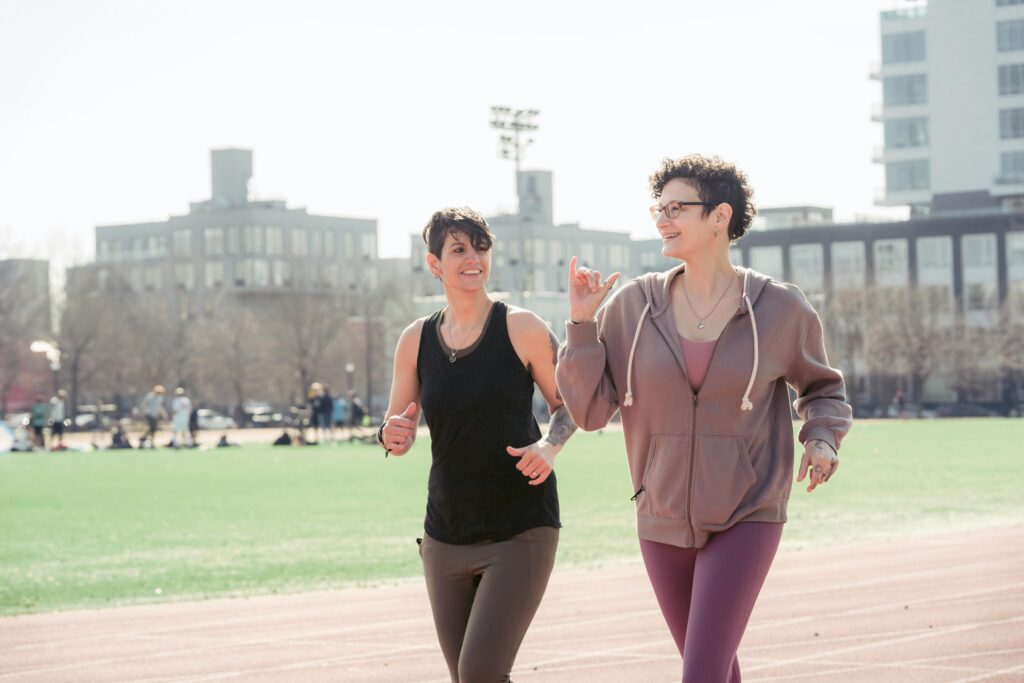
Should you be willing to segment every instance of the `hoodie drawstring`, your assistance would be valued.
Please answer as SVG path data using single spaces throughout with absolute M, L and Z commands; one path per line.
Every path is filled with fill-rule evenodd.
M 754 346 L 753 366 L 751 373 L 741 404 L 741 411 L 752 411 L 753 405 L 749 397 L 751 391 L 756 377 L 759 361 L 759 344 L 756 319 L 752 305 L 747 292 L 750 271 L 748 270 L 745 275 L 744 279 L 742 297 L 750 316 L 753 336 Z
M 631 406 L 633 402 L 632 386 L 631 386 L 633 366 L 635 353 L 643 322 L 652 305 L 648 300 L 644 308 L 637 324 L 630 352 L 627 368 L 627 389 L 623 403 L 624 406 Z
M 753 362 L 750 377 L 741 402 L 741 411 L 750 411 L 754 408 L 749 396 L 754 384 L 759 366 L 759 340 L 756 319 L 752 303 L 748 293 L 750 270 L 744 274 L 743 284 L 742 299 L 750 316 L 753 339 Z M 643 322 L 651 307 L 649 299 L 642 312 L 636 327 L 627 365 L 627 374 L 626 391 L 623 406 L 633 406 L 632 377 L 635 354 Z

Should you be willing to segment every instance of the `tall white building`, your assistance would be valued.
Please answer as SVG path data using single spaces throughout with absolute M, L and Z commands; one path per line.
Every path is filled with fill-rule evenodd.
M 1024 0 L 933 0 L 905 3 L 903 8 L 880 13 L 881 62 L 873 75 L 882 82 L 882 102 L 874 117 L 882 123 L 884 144 L 875 159 L 885 166 L 885 188 L 877 203 L 884 205 L 911 205 L 917 212 L 977 209 L 1016 208 L 1017 198 L 1024 197 Z

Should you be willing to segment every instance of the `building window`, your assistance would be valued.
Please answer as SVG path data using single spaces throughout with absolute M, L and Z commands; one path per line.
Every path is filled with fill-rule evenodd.
M 178 289 L 187 290 L 193 289 L 195 284 L 194 279 L 194 270 L 192 264 L 184 263 L 175 264 L 175 285 Z
M 350 259 L 354 256 L 353 238 L 353 234 L 350 232 L 346 232 L 344 235 L 344 252 L 343 256 Z
M 1015 108 L 1013 109 L 1004 109 L 999 112 L 1000 120 L 1000 135 L 1001 139 L 1012 139 L 1024 137 L 1024 108 Z
M 1008 64 L 998 66 L 998 88 L 1000 96 L 1015 95 L 1024 93 L 1024 64 Z
M 1001 52 L 1014 51 L 1024 49 L 1024 20 L 999 21 L 996 26 L 997 32 L 997 51 Z
M 292 278 L 291 263 L 284 260 L 277 259 L 272 262 L 272 282 L 275 287 L 290 287 L 292 283 Z
M 174 256 L 191 256 L 191 232 L 187 229 L 179 229 L 172 232 L 172 248 Z
M 1000 180 L 1003 182 L 1019 183 L 1024 182 L 1024 151 L 1019 151 L 1015 152 L 1001 153 L 1001 161 Z
M 512 265 L 514 265 L 520 260 L 520 242 L 516 239 L 507 240 L 507 247 L 508 257 Z
M 967 285 L 966 290 L 967 295 L 966 299 L 966 309 L 969 311 L 980 311 L 989 310 L 995 308 L 996 291 L 993 285 L 986 283 L 973 283 Z
M 291 253 L 296 256 L 306 256 L 308 253 L 308 237 L 306 228 L 293 228 L 291 232 Z
M 658 254 L 652 251 L 644 251 L 640 253 L 640 266 L 643 268 L 650 268 L 654 266 L 656 262 Z
M 854 289 L 863 287 L 866 279 L 866 270 L 865 247 L 864 243 L 859 241 L 852 242 L 837 242 L 832 245 L 832 270 L 835 289 Z
M 918 266 L 919 271 L 930 269 L 941 269 L 947 272 L 952 266 L 952 241 L 950 237 L 939 237 L 919 238 L 916 242 Z
M 315 257 L 320 257 L 323 253 L 323 231 L 316 229 L 310 229 L 309 233 L 310 241 L 310 253 Z
M 225 228 L 226 248 L 226 254 L 236 255 L 239 253 L 238 246 L 238 230 L 237 226 L 232 226 Z
M 890 119 L 885 121 L 884 126 L 885 146 L 891 148 L 907 148 L 927 146 L 929 142 L 927 117 L 915 117 L 911 118 Z
M 204 253 L 208 256 L 219 256 L 223 254 L 224 248 L 224 232 L 222 227 L 208 227 L 204 229 Z
M 156 265 L 152 266 L 147 266 L 144 270 L 144 274 L 143 276 L 145 289 L 153 291 L 162 289 L 162 270 L 160 266 Z
M 247 225 L 241 227 L 241 239 L 242 253 L 249 254 L 263 254 L 262 231 L 262 226 L 254 225 Z
M 1024 4 L 1024 0 L 996 0 L 996 6 L 1011 6 L 1020 5 Z
M 908 245 L 906 239 L 887 239 L 874 242 L 874 251 L 876 283 L 879 287 L 893 287 L 906 286 L 908 282 Z
M 376 246 L 376 235 L 372 233 L 362 233 L 360 243 L 361 249 L 359 255 L 365 259 L 372 259 L 376 258 L 377 249 Z
M 823 246 L 819 244 L 798 244 L 790 247 L 791 281 L 802 289 L 805 293 L 820 292 L 824 290 L 824 265 Z
M 753 247 L 749 250 L 750 262 L 750 267 L 754 270 L 758 271 L 778 280 L 782 282 L 785 278 L 783 266 L 783 256 L 782 247 L 778 246 L 767 246 L 763 247 Z
M 927 103 L 927 83 L 926 76 L 922 74 L 911 75 L 888 77 L 883 80 L 883 105 L 888 106 L 897 106 Z
M 332 228 L 324 231 L 323 236 L 323 255 L 329 259 L 333 260 L 335 256 L 335 234 Z
M 269 283 L 269 270 L 267 261 L 263 259 L 254 259 L 252 262 L 252 284 L 256 286 L 266 287 Z
M 266 253 L 272 255 L 278 255 L 283 253 L 283 245 L 282 228 L 278 226 L 266 226 Z
M 560 265 L 564 260 L 564 246 L 562 242 L 557 240 L 550 241 L 550 253 L 551 263 L 555 265 Z
M 593 267 L 595 264 L 595 248 L 593 243 L 589 242 L 585 242 L 580 245 L 580 255 L 579 259 L 580 264 L 586 267 Z
M 994 234 L 965 235 L 962 238 L 963 260 L 965 268 L 989 268 L 994 267 L 996 260 L 996 240 Z
M 205 273 L 204 278 L 206 287 L 209 288 L 221 287 L 224 282 L 224 263 L 221 261 L 208 261 L 205 265 Z
M 166 253 L 166 237 L 162 235 L 156 235 L 148 237 L 148 247 L 150 256 L 164 256 Z
M 886 191 L 894 192 L 916 190 L 927 190 L 930 186 L 930 164 L 928 160 L 913 160 L 909 161 L 886 162 Z
M 922 30 L 917 32 L 889 33 L 882 36 L 882 62 L 888 64 L 921 61 L 925 60 L 925 34 Z

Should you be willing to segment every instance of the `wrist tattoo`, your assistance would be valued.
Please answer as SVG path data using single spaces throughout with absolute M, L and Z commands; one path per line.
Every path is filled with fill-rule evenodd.
M 565 444 L 572 435 L 578 428 L 569 415 L 567 410 L 563 404 L 552 412 L 549 427 L 547 438 L 548 443 L 557 446 L 561 446 Z

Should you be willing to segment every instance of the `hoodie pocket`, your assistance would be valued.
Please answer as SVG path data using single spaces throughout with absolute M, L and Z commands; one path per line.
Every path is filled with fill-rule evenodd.
M 693 521 L 703 526 L 713 526 L 725 524 L 733 515 L 757 479 L 744 440 L 738 437 L 726 436 L 703 436 L 698 439 L 694 463 L 693 510 Z
M 691 440 L 690 435 L 653 435 L 649 449 L 648 458 L 640 490 L 636 496 L 637 512 L 642 515 L 674 519 L 685 519 L 687 512 L 689 473 L 689 452 Z

